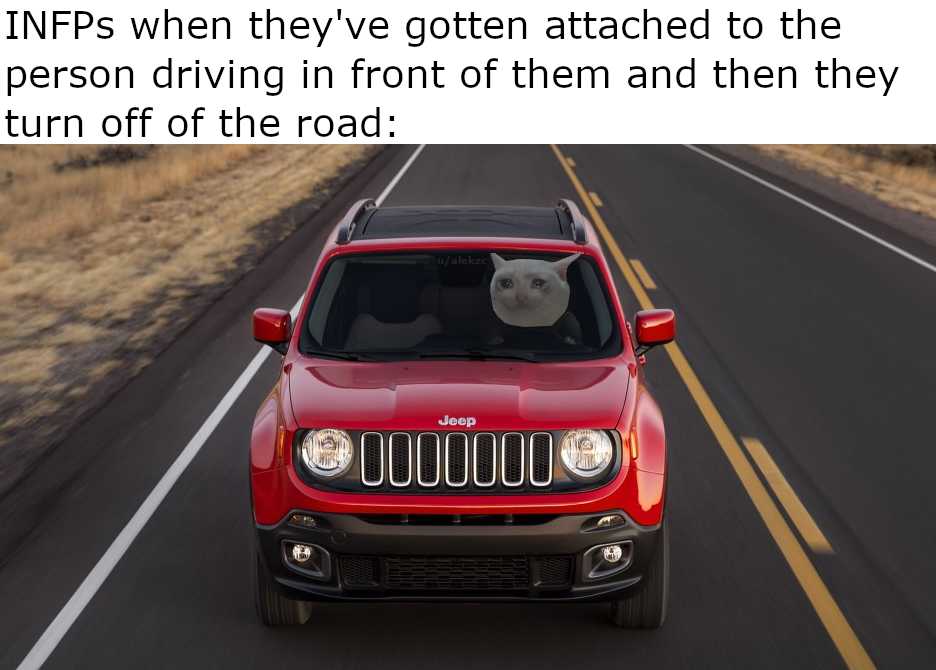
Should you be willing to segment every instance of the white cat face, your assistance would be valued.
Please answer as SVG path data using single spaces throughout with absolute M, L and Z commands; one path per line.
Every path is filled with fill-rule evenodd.
M 532 259 L 506 260 L 492 252 L 491 257 L 495 269 L 490 288 L 493 307 L 496 314 L 505 324 L 522 327 L 542 327 L 554 325 L 568 309 L 570 290 L 567 280 L 568 267 L 582 254 L 575 254 L 554 262 Z

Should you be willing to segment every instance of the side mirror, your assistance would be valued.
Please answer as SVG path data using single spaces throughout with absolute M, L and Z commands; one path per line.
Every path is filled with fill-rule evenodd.
M 276 309 L 262 308 L 254 311 L 253 316 L 253 336 L 256 341 L 271 347 L 281 354 L 287 353 L 291 332 L 291 317 L 288 311 Z
M 669 309 L 643 310 L 637 313 L 635 319 L 636 325 L 637 355 L 641 356 L 655 346 L 665 344 L 674 340 L 676 332 L 675 321 L 675 313 Z

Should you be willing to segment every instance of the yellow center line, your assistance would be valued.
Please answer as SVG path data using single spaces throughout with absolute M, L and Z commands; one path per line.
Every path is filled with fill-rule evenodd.
M 651 290 L 655 290 L 657 287 L 655 283 L 652 279 L 649 273 L 643 264 L 639 259 L 630 259 L 630 260 L 635 272 L 646 289 Z
M 618 264 L 625 278 L 632 289 L 642 309 L 652 309 L 653 305 L 630 266 L 587 193 L 581 182 L 556 145 L 550 145 L 552 149 L 576 190 L 591 219 L 593 224 L 599 231 L 605 240 L 609 250 L 615 260 Z
M 742 442 L 787 513 L 806 543 L 814 552 L 829 554 L 834 553 L 829 542 L 778 467 L 760 440 L 749 437 L 742 437 Z
M 673 342 L 665 346 L 668 355 L 745 490 L 847 666 L 854 669 L 875 668 L 872 661 L 780 511 L 756 473 L 735 437 L 677 344 Z M 586 189 L 555 144 L 551 148 L 575 188 L 593 223 L 600 234 L 642 309 L 653 309 L 653 304 L 607 226 L 589 197 Z
M 590 192 L 589 195 L 590 198 L 596 207 L 602 207 L 603 203 L 599 195 L 595 192 Z

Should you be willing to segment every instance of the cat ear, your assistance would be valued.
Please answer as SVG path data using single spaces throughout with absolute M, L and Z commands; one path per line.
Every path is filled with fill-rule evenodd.
M 496 253 L 491 253 L 490 255 L 494 266 L 495 270 L 496 271 L 500 270 L 502 266 L 508 262 L 505 260 Z
M 577 253 L 551 263 L 556 272 L 562 279 L 564 282 L 567 278 L 567 272 L 570 265 L 581 256 L 581 253 Z

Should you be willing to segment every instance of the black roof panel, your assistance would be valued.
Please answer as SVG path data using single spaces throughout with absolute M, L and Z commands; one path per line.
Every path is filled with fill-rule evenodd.
M 375 239 L 421 237 L 506 237 L 552 239 L 572 239 L 572 230 L 568 215 L 562 210 L 550 207 L 464 206 L 424 207 L 396 207 L 378 208 L 353 232 L 356 239 Z

